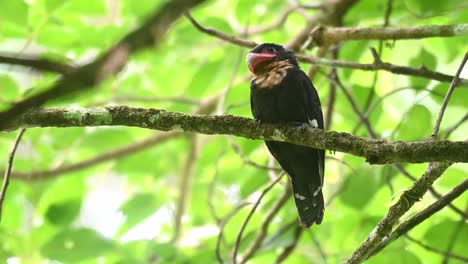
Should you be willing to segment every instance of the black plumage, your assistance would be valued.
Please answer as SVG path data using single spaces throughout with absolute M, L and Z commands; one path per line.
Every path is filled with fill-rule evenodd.
M 249 68 L 255 75 L 251 82 L 251 108 L 254 118 L 262 122 L 274 123 L 283 122 L 301 123 L 318 128 L 324 129 L 322 110 L 317 92 L 307 75 L 301 70 L 293 53 L 282 46 L 265 42 L 251 50 L 247 57 L 247 61 Z M 295 202 L 298 210 L 301 226 L 308 227 L 315 223 L 319 225 L 322 221 L 324 212 L 324 202 L 322 193 L 325 150 L 316 149 L 282 142 L 266 141 L 268 149 L 291 179 Z

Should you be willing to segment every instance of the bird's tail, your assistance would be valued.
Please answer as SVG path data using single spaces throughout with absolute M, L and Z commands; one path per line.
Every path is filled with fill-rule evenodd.
M 313 224 L 320 224 L 322 221 L 324 213 L 324 201 L 321 186 L 319 185 L 313 185 L 292 176 L 291 178 L 293 193 L 300 220 L 300 224 L 304 227 L 309 228 Z

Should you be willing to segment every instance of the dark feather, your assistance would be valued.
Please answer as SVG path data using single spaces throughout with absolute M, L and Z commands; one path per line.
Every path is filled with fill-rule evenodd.
M 295 59 L 290 56 L 277 56 L 281 59 L 261 65 L 264 69 L 251 81 L 251 107 L 253 115 L 256 119 L 269 123 L 286 122 L 302 123 L 311 125 L 324 129 L 323 118 L 319 98 L 316 90 L 307 75 L 294 64 Z M 283 142 L 265 141 L 268 149 L 289 176 L 291 180 L 296 204 L 302 226 L 309 227 L 314 223 L 319 224 L 323 221 L 324 203 L 322 192 L 324 165 L 324 150 L 315 149 Z M 285 76 L 274 85 L 270 86 L 263 85 L 259 80 L 267 81 L 264 75 L 277 76 L 274 72 L 281 69 L 268 66 L 279 60 L 284 62 L 282 67 L 286 72 Z

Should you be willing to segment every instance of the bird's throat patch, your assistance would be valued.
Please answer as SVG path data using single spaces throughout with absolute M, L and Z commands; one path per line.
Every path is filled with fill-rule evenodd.
M 258 88 L 265 89 L 270 89 L 275 87 L 281 83 L 287 74 L 287 70 L 292 68 L 295 66 L 287 61 L 278 61 L 270 64 L 266 67 L 264 71 L 254 77 L 252 81 Z

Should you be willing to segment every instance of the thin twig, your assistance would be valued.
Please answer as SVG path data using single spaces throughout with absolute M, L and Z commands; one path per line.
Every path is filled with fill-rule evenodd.
M 318 58 L 310 56 L 297 55 L 298 60 L 305 63 L 309 63 L 326 66 L 343 68 L 363 70 L 364 71 L 376 71 L 381 70 L 390 72 L 396 74 L 414 76 L 450 83 L 453 78 L 453 76 L 430 70 L 424 67 L 415 68 L 404 66 L 397 65 L 386 62 L 380 60 L 376 60 L 372 63 L 357 63 L 349 61 L 335 60 L 323 58 Z M 468 79 L 460 79 L 460 85 L 464 86 L 468 85 Z
M 184 14 L 186 18 L 190 21 L 195 28 L 200 31 L 209 35 L 214 36 L 221 39 L 226 41 L 243 47 L 252 48 L 256 46 L 257 44 L 256 42 L 239 38 L 225 33 L 212 28 L 204 27 L 197 22 L 191 15 L 189 12 L 185 12 Z
M 238 144 L 237 144 L 232 136 L 227 136 L 227 138 L 232 149 L 242 160 L 245 164 L 252 166 L 258 169 L 267 170 L 272 170 L 277 172 L 281 171 L 281 168 L 277 167 L 270 166 L 266 166 L 258 163 L 248 158 L 245 153 L 241 150 Z
M 184 135 L 183 133 L 177 132 L 167 132 L 165 133 L 157 133 L 145 139 L 117 148 L 82 161 L 58 167 L 53 169 L 47 170 L 27 172 L 13 171 L 11 176 L 16 180 L 31 181 L 50 179 L 58 176 L 91 167 L 103 162 L 120 158 L 128 155 L 154 146 Z
M 297 57 L 299 61 L 323 66 L 337 67 L 342 68 L 357 69 L 365 71 L 376 71 L 381 70 L 391 72 L 395 74 L 414 76 L 435 80 L 442 82 L 452 82 L 453 76 L 429 70 L 425 67 L 415 68 L 393 64 L 379 60 L 372 63 L 366 64 L 358 63 L 347 61 L 319 58 L 298 54 Z M 189 15 L 188 19 L 192 22 L 197 29 L 207 34 L 224 40 L 230 43 L 244 47 L 251 48 L 255 47 L 258 43 L 248 40 L 242 39 L 214 29 L 204 27 L 194 20 Z M 285 46 L 297 51 L 301 47 L 296 45 L 296 40 Z M 460 79 L 460 86 L 464 86 L 468 85 L 468 79 Z M 297 38 L 302 41 L 297 43 L 303 44 L 303 40 L 307 39 L 308 33 L 307 33 L 301 38 Z M 316 24 L 314 22 L 312 29 Z
M 366 101 L 364 105 L 363 111 L 366 112 L 372 102 L 373 98 L 375 95 L 375 90 L 378 79 L 378 72 L 376 72 L 375 71 L 373 80 L 371 86 L 370 91 L 367 97 Z M 390 17 L 390 16 L 392 12 L 393 4 L 393 0 L 387 0 L 386 9 L 385 7 L 384 21 L 382 27 L 385 28 L 389 25 Z M 378 45 L 378 54 L 382 55 L 383 51 L 383 40 L 380 40 Z
M 457 239 L 461 232 L 460 231 L 464 226 L 466 224 L 465 219 L 461 219 L 458 223 L 453 231 L 452 235 L 449 237 L 448 242 L 447 248 L 443 259 L 442 264 L 448 264 L 450 260 L 453 256 L 452 252 L 453 248 L 456 243 Z M 467 261 L 468 259 L 466 257 L 467 260 L 464 261 Z
M 418 179 L 414 177 L 400 164 L 393 164 L 394 167 L 402 174 L 413 182 L 417 180 Z M 454 205 L 450 203 L 446 206 L 461 217 L 465 219 L 468 219 L 468 213 L 460 209 Z M 434 198 L 439 199 L 443 196 L 434 188 L 434 186 L 429 187 L 429 191 Z
M 381 221 L 376 226 L 365 240 L 344 263 L 347 264 L 354 264 L 361 263 L 368 258 L 369 258 L 374 251 L 379 245 L 382 240 L 391 233 L 393 226 L 397 223 L 401 216 L 407 212 L 415 203 L 419 201 L 436 179 L 438 179 L 451 164 L 452 163 L 430 163 L 424 175 L 415 182 L 412 187 L 405 191 L 403 193 L 397 203 L 390 207 L 389 211 Z
M 182 232 L 182 219 L 186 210 L 187 204 L 190 200 L 190 196 L 191 192 L 193 179 L 195 171 L 196 163 L 198 159 L 198 154 L 201 147 L 198 143 L 198 138 L 197 134 L 193 134 L 189 136 L 190 145 L 185 162 L 181 175 L 180 183 L 178 191 L 179 191 L 179 195 L 176 208 L 175 216 L 174 235 L 172 241 L 177 243 L 178 242 Z
M 295 249 L 300 239 L 302 234 L 303 234 L 304 230 L 301 226 L 297 225 L 295 230 L 294 239 L 290 246 L 285 247 L 281 253 L 279 254 L 274 263 L 277 264 L 279 264 L 286 260 Z
M 214 175 L 208 187 L 207 201 L 210 212 L 214 219 L 217 224 L 220 225 L 221 221 L 216 212 L 216 209 L 214 203 L 214 193 L 217 180 L 219 176 L 219 165 L 222 157 L 224 156 L 225 152 L 225 148 L 223 148 L 219 154 L 214 166 L 215 166 L 215 170 Z
M 286 183 L 283 193 L 273 205 L 270 209 L 265 216 L 264 220 L 259 229 L 256 236 L 250 245 L 246 250 L 241 259 L 240 263 L 244 264 L 252 257 L 254 256 L 255 252 L 259 249 L 267 234 L 268 228 L 274 217 L 290 197 L 291 195 L 291 187 Z
M 382 240 L 376 248 L 372 251 L 371 256 L 376 254 L 403 235 L 407 234 L 412 229 L 438 212 L 464 193 L 468 188 L 468 179 L 467 179 L 461 183 L 454 188 L 449 192 L 440 198 L 430 205 L 411 217 L 405 221 L 399 224 L 397 228 L 389 235 Z
M 251 204 L 247 202 L 243 202 L 237 206 L 225 216 L 221 222 L 219 229 L 220 230 L 218 235 L 217 240 L 215 251 L 217 259 L 220 264 L 223 264 L 224 262 L 222 258 L 220 250 L 221 246 L 221 242 L 223 239 L 223 232 L 225 227 L 231 218 L 244 207 Z
M 466 113 L 458 122 L 451 127 L 446 130 L 444 137 L 446 139 L 457 129 L 468 120 L 468 113 Z
M 463 68 L 468 59 L 468 52 L 466 52 L 464 57 L 451 83 L 443 102 L 436 121 L 431 137 L 432 140 L 435 140 L 440 127 L 441 122 L 447 106 L 451 96 L 455 88 L 458 84 L 460 75 Z
M 445 251 L 444 251 L 428 245 L 408 235 L 404 236 L 410 241 L 418 245 L 427 250 L 438 254 L 445 255 L 449 256 L 450 258 L 457 259 L 466 263 L 468 262 L 468 258 Z
M 13 166 L 14 159 L 17 148 L 22 137 L 26 130 L 27 129 L 21 129 L 16 138 L 11 148 L 6 168 L 4 174 L 4 178 L 2 186 L 0 193 L 0 221 L 1 223 L 3 205 L 9 183 L 11 171 Z
M 282 174 L 279 176 L 266 187 L 261 193 L 259 197 L 255 203 L 253 207 L 244 221 L 238 234 L 235 243 L 233 250 L 232 259 L 233 263 L 236 264 L 237 262 L 237 256 L 239 248 L 243 233 L 250 219 L 253 215 L 260 203 L 263 198 L 282 178 L 284 174 Z

